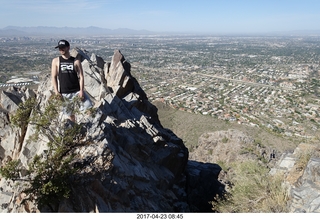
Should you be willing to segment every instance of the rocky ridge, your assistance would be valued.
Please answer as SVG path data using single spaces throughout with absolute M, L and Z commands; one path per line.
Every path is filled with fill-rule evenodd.
M 224 185 L 217 180 L 221 168 L 216 164 L 205 163 L 188 160 L 189 153 L 182 140 L 175 135 L 172 131 L 163 127 L 160 122 L 157 115 L 157 108 L 149 102 L 146 95 L 135 78 L 131 74 L 130 64 L 125 59 L 119 50 L 115 51 L 111 61 L 107 63 L 100 57 L 94 54 L 89 55 L 86 51 L 77 48 L 72 51 L 73 56 L 81 60 L 84 71 L 86 91 L 94 102 L 95 114 L 89 115 L 85 114 L 77 115 L 77 121 L 85 127 L 85 134 L 86 144 L 77 146 L 71 150 L 77 155 L 76 162 L 81 168 L 81 175 L 75 176 L 77 184 L 72 186 L 73 193 L 71 197 L 60 202 L 56 208 L 58 212 L 199 212 L 210 212 L 211 208 L 207 201 L 212 201 L 216 194 L 223 193 Z M 47 149 L 47 142 L 45 138 L 40 138 L 36 141 L 29 142 L 28 138 L 34 133 L 33 126 L 28 126 L 24 132 L 12 126 L 10 120 L 11 115 L 17 110 L 19 104 L 31 97 L 35 97 L 39 105 L 45 105 L 53 94 L 50 75 L 48 73 L 36 92 L 28 89 L 11 87 L 1 93 L 0 100 L 1 107 L 0 116 L 0 162 L 2 166 L 12 160 L 19 160 L 21 165 L 26 167 L 35 155 L 39 155 Z M 4 213 L 17 212 L 48 212 L 53 211 L 45 208 L 40 209 L 31 201 L 22 204 L 23 199 L 26 195 L 20 193 L 22 189 L 14 182 L 0 177 L 0 212 Z

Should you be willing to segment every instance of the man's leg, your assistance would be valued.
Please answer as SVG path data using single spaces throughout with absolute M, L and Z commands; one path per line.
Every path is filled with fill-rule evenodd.
M 93 105 L 87 93 L 85 91 L 84 93 L 84 99 L 80 104 L 80 109 L 78 109 L 82 112 L 86 111 L 87 110 L 93 106 Z
M 75 96 L 76 95 L 73 93 L 68 94 L 62 94 L 63 98 L 64 98 L 64 102 L 63 113 L 64 113 L 66 117 L 67 116 L 70 121 L 75 122 L 75 116 L 73 112 L 74 112 L 74 103 L 73 99 Z

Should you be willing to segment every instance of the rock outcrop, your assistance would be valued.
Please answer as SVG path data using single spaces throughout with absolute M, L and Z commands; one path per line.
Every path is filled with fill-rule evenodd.
M 302 143 L 295 149 L 293 153 L 284 153 L 279 160 L 276 165 L 271 171 L 271 174 L 281 173 L 285 178 L 284 185 L 288 188 L 289 200 L 288 208 L 289 212 L 298 213 L 320 213 L 320 156 L 319 152 L 320 150 L 319 146 L 315 145 L 305 144 Z
M 57 212 L 197 212 L 201 211 L 208 212 L 212 209 L 208 204 L 215 195 L 223 192 L 223 185 L 216 180 L 221 169 L 218 165 L 192 161 L 188 161 L 188 151 L 181 140 L 170 130 L 162 126 L 157 115 L 157 109 L 148 100 L 146 95 L 136 80 L 131 74 L 130 64 L 126 61 L 120 51 L 116 50 L 110 63 L 104 62 L 102 58 L 93 54 L 89 56 L 87 52 L 78 48 L 71 53 L 82 61 L 85 78 L 85 89 L 94 103 L 94 115 L 81 114 L 77 115 L 77 122 L 82 125 L 85 131 L 84 139 L 86 144 L 76 146 L 72 150 L 76 157 L 72 162 L 81 168 L 81 173 L 73 177 L 75 183 L 72 187 L 72 193 L 71 197 L 60 202 L 57 208 Z M 11 126 L 10 117 L 18 107 L 19 103 L 30 97 L 36 96 L 39 105 L 45 105 L 53 94 L 50 75 L 46 75 L 36 94 L 24 88 L 19 90 L 15 88 L 3 92 L 1 97 L 0 126 L 0 161 L 2 166 L 10 160 L 18 160 L 25 168 L 35 155 L 39 155 L 48 147 L 45 137 L 35 141 L 26 141 L 34 132 L 33 127 L 29 125 L 23 132 Z M 32 202 L 22 203 L 26 195 L 20 193 L 21 187 L 14 182 L 0 177 L 0 212 L 49 212 L 48 208 L 40 209 Z
M 255 143 L 254 139 L 247 134 L 238 130 L 234 129 L 230 129 L 226 131 L 207 132 L 201 135 L 198 141 L 198 146 L 190 153 L 189 158 L 190 159 L 202 162 L 218 163 L 220 161 L 228 162 L 237 161 L 241 161 L 246 160 L 249 158 L 255 159 L 259 156 L 269 159 L 270 155 L 273 151 L 270 147 L 262 146 L 258 143 Z

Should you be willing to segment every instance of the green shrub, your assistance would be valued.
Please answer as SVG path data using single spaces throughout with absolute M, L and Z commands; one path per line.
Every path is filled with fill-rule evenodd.
M 296 165 L 296 170 L 304 170 L 307 165 L 309 161 L 312 156 L 317 157 L 319 157 L 320 156 L 318 152 L 316 151 L 314 147 L 310 145 L 311 146 L 306 146 L 301 149 L 303 150 L 298 151 L 296 154 L 297 161 L 296 162 L 295 167 Z
M 73 166 L 72 161 L 75 155 L 71 154 L 71 149 L 79 143 L 76 137 L 80 135 L 81 126 L 76 124 L 67 128 L 62 120 L 58 117 L 63 103 L 60 99 L 50 99 L 43 109 L 39 107 L 34 99 L 30 99 L 25 102 L 20 104 L 20 107 L 15 114 L 11 118 L 12 123 L 24 130 L 28 124 L 33 125 L 35 129 L 35 133 L 31 136 L 29 141 L 37 140 L 41 137 L 46 137 L 48 140 L 47 144 L 48 148 L 40 155 L 35 156 L 27 168 L 23 168 L 17 160 L 10 161 L 4 166 L 0 168 L 0 174 L 7 179 L 15 181 L 25 181 L 23 192 L 27 193 L 27 200 L 34 200 L 40 208 L 47 206 L 53 211 L 57 211 L 58 205 L 61 200 L 70 196 L 71 192 L 72 177 L 77 171 Z M 22 169 L 27 169 L 23 177 L 20 176 Z
M 18 179 L 19 177 L 19 172 L 20 170 L 18 169 L 19 161 L 15 160 L 11 161 L 9 161 L 4 167 L 0 167 L 0 172 L 1 176 L 2 176 L 6 179 Z
M 216 201 L 212 202 L 213 208 L 216 212 L 231 213 L 259 213 L 257 212 L 274 213 L 287 212 L 286 206 L 288 198 L 286 188 L 282 185 L 283 181 L 283 176 L 273 176 L 269 174 L 269 169 L 265 166 L 258 162 L 253 160 L 249 160 L 239 163 L 235 163 L 231 165 L 232 173 L 231 178 L 232 186 L 228 192 L 224 196 L 224 198 L 216 198 Z
M 36 100 L 33 98 L 31 98 L 26 101 L 22 103 L 20 103 L 19 107 L 14 115 L 10 117 L 11 123 L 15 126 L 20 127 L 18 128 L 24 129 L 26 128 L 29 122 L 29 119 L 31 112 L 35 106 L 36 104 Z
M 226 137 L 223 137 L 222 142 L 222 143 L 226 143 L 230 140 Z

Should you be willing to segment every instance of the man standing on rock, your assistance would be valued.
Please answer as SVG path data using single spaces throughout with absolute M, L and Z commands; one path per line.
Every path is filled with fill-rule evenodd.
M 79 97 L 81 101 L 80 106 L 80 111 L 84 111 L 92 107 L 92 103 L 88 96 L 84 90 L 84 78 L 82 66 L 80 60 L 76 59 L 70 55 L 70 43 L 66 40 L 60 40 L 55 48 L 59 48 L 61 56 L 57 57 L 52 60 L 51 76 L 55 94 L 61 97 L 66 101 L 71 102 L 74 98 Z M 71 109 L 70 105 L 64 109 L 64 113 L 69 116 L 69 119 L 73 122 L 75 122 L 75 118 L 74 114 Z M 58 80 L 59 82 L 59 88 L 58 85 Z

